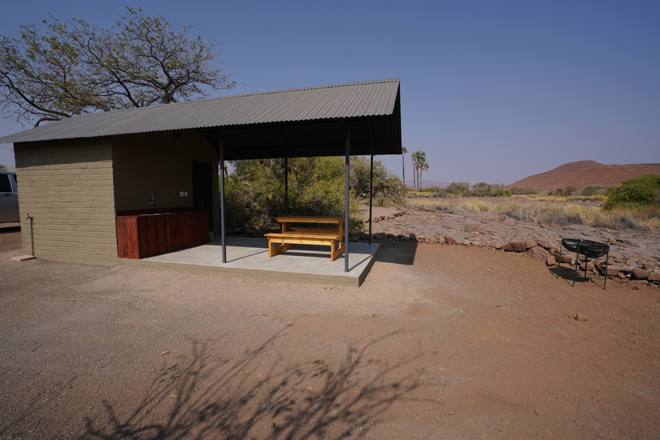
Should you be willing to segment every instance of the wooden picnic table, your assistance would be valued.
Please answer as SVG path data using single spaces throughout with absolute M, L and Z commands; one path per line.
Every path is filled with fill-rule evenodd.
M 333 261 L 341 255 L 344 251 L 344 246 L 342 242 L 344 234 L 344 219 L 340 217 L 295 216 L 294 216 L 276 217 L 276 221 L 282 225 L 282 229 L 280 233 L 270 233 L 264 235 L 268 238 L 269 246 L 269 257 L 272 257 L 291 248 L 299 244 L 329 245 L 331 249 L 331 261 Z M 290 224 L 337 225 L 336 228 L 300 226 L 290 228 Z M 281 243 L 277 247 L 275 243 Z

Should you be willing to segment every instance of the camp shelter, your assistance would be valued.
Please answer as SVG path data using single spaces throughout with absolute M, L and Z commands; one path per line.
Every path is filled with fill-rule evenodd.
M 402 154 L 399 79 L 393 79 L 241 95 L 77 116 L 0 138 L 0 143 L 14 143 L 24 251 L 46 260 L 82 263 L 111 264 L 117 262 L 119 253 L 117 226 L 119 216 L 142 213 L 156 215 L 166 212 L 203 212 L 208 220 L 208 232 L 224 237 L 217 169 L 227 160 L 324 156 L 344 156 L 359 155 Z M 183 232 L 199 227 L 199 222 L 184 221 L 178 226 Z

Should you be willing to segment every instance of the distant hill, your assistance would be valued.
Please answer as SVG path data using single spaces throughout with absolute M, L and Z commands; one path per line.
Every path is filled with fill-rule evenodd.
M 531 188 L 541 192 L 548 192 L 555 189 L 571 186 L 581 189 L 588 186 L 605 187 L 619 186 L 623 180 L 646 174 L 660 174 L 660 164 L 656 163 L 652 164 L 605 165 L 594 161 L 578 161 L 565 164 L 544 173 L 533 175 L 506 186 L 506 188 Z

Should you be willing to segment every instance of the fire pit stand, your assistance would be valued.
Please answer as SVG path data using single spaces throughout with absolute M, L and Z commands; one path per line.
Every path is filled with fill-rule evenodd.
M 609 249 L 609 245 L 602 243 L 589 240 L 579 239 L 565 238 L 561 240 L 559 257 L 558 262 L 558 269 L 561 269 L 561 256 L 563 248 L 576 253 L 573 277 L 573 286 L 575 286 L 580 260 L 579 256 L 582 255 L 585 257 L 584 277 L 580 277 L 587 280 L 604 280 L 603 288 L 605 291 L 608 271 Z M 593 278 L 587 276 L 587 269 L 589 258 L 599 258 L 606 255 L 605 268 L 605 274 L 603 278 Z M 557 272 L 557 278 L 559 275 Z

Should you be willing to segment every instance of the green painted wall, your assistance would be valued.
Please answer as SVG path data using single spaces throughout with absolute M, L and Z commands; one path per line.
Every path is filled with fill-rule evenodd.
M 110 264 L 116 261 L 117 256 L 111 146 L 107 143 L 92 143 L 80 140 L 40 143 L 20 143 L 14 145 L 16 162 L 23 248 L 29 254 L 34 246 L 34 256 L 47 260 L 85 263 Z M 27 219 L 28 215 L 33 219 L 32 223 Z

